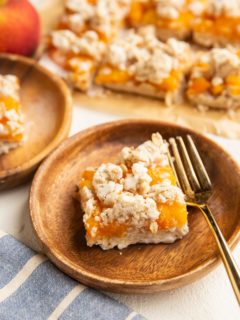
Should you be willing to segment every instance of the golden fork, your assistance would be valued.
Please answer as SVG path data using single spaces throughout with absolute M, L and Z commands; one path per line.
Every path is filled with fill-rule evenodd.
M 187 134 L 185 142 L 182 137 L 170 138 L 169 143 L 168 158 L 177 180 L 178 185 L 186 196 L 186 201 L 188 206 L 196 207 L 200 209 L 212 231 L 217 243 L 220 253 L 222 259 L 230 280 L 237 299 L 240 306 L 240 271 L 236 264 L 225 239 L 207 204 L 207 201 L 211 194 L 212 187 L 210 179 L 191 136 Z

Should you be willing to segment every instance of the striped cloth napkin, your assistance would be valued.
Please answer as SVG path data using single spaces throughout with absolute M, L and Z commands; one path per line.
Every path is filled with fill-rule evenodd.
M 0 320 L 31 320 L 51 319 L 103 320 L 143 320 L 145 318 L 129 309 L 128 307 L 105 295 L 92 289 L 85 287 L 64 274 L 60 271 L 44 256 L 35 252 L 16 240 L 11 236 L 0 231 Z

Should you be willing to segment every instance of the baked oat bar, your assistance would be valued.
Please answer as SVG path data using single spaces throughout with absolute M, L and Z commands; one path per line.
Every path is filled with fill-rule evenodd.
M 199 11 L 201 6 L 201 1 L 179 0 L 133 0 L 128 18 L 129 25 L 133 27 L 137 27 L 147 25 L 153 25 L 156 27 L 157 35 L 160 39 L 164 41 L 172 37 L 182 40 L 187 38 L 191 35 L 192 27 L 192 23 L 195 16 Z
M 191 61 L 191 52 L 190 47 L 187 43 L 171 38 L 165 43 L 161 42 L 156 36 L 154 28 L 150 26 L 140 28 L 138 31 L 132 30 L 125 31 L 111 43 L 106 53 L 102 64 L 95 79 L 96 84 L 117 90 L 137 93 L 138 94 L 162 98 L 168 106 L 173 102 L 179 102 L 181 98 L 181 94 L 184 83 L 184 73 L 188 68 Z
M 207 1 L 203 1 L 204 9 L 202 12 L 200 9 L 198 19 L 195 20 L 193 27 L 193 37 L 195 42 L 199 44 L 207 47 L 216 46 L 224 46 L 228 44 L 240 45 L 240 0 L 209 0 Z
M 197 60 L 191 69 L 186 91 L 186 94 L 190 102 L 200 107 L 204 106 L 209 107 L 225 109 L 234 109 L 240 106 L 240 57 L 238 49 L 228 47 L 230 48 L 215 48 L 201 55 Z
M 13 75 L 0 75 L 0 155 L 8 153 L 12 149 L 16 148 L 20 146 L 24 140 L 24 124 L 22 108 L 21 106 L 19 92 L 19 81 L 17 77 Z
M 167 154 L 167 145 L 163 141 L 159 133 L 152 134 L 152 139 L 147 141 L 135 148 L 131 147 L 126 147 L 122 149 L 120 158 L 117 164 L 111 163 L 105 163 L 96 168 L 89 168 L 84 172 L 79 185 L 79 199 L 84 212 L 83 219 L 86 231 L 86 240 L 88 246 L 98 245 L 105 250 L 115 247 L 122 249 L 131 244 L 140 243 L 171 243 L 181 238 L 188 233 L 187 213 L 186 204 L 182 191 L 176 184 L 176 180 L 172 170 L 169 165 Z
M 73 87 L 83 91 L 90 89 L 95 72 L 99 62 L 102 58 L 108 44 L 123 25 L 125 17 L 130 7 L 130 1 L 128 0 L 74 0 L 67 0 L 65 7 L 65 12 L 56 30 L 51 33 L 49 39 L 49 47 L 48 54 L 51 59 L 61 68 L 58 73 L 66 79 Z
M 100 39 L 98 34 L 94 31 L 86 31 L 80 36 L 78 36 L 69 30 L 57 30 L 52 32 L 50 39 L 50 45 L 48 53 L 52 60 L 63 69 L 64 73 L 63 72 L 64 77 L 73 87 L 86 92 L 91 86 L 95 71 L 98 63 L 101 59 L 105 50 L 106 44 Z

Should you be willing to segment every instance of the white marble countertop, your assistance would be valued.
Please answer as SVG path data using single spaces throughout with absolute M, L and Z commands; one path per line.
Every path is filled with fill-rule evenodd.
M 115 298 L 125 303 L 151 320 L 203 320 L 201 319 L 210 320 L 236 320 L 240 318 L 239 308 L 236 301 L 223 265 L 222 265 L 204 278 L 192 284 L 182 288 L 162 293 L 147 295 L 134 295 L 112 294 Z M 0 192 L 0 229 L 10 233 L 23 242 L 34 249 L 38 249 L 37 243 L 33 233 L 28 214 L 28 195 L 30 184 L 28 184 L 9 191 Z M 113 120 L 120 119 L 115 115 L 107 114 L 94 111 L 90 108 L 78 105 L 74 105 L 73 121 L 70 135 L 93 125 Z M 232 141 L 214 137 L 223 146 L 240 162 L 240 141 Z M 239 266 L 240 264 L 240 245 L 233 252 Z

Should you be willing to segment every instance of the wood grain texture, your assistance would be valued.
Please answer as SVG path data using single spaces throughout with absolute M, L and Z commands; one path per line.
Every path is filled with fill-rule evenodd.
M 0 190 L 16 186 L 24 182 L 31 177 L 32 173 L 43 159 L 67 137 L 70 128 L 71 120 L 72 99 L 69 90 L 63 81 L 44 68 L 40 66 L 33 60 L 27 58 L 11 55 L 0 55 L 0 74 L 14 74 L 20 78 L 20 97 L 26 124 L 25 129 L 27 137 L 26 142 L 20 147 L 11 151 L 6 155 L 0 155 Z
M 208 273 L 216 265 L 219 260 L 218 250 L 211 232 L 206 223 L 202 214 L 191 209 L 189 217 L 190 232 L 185 238 L 172 244 L 146 245 L 133 245 L 121 251 L 115 249 L 104 251 L 98 247 L 87 248 L 84 236 L 84 230 L 80 206 L 73 196 L 82 173 L 87 166 L 96 166 L 103 162 L 114 161 L 123 146 L 135 146 L 150 138 L 152 132 L 159 132 L 166 138 L 178 135 L 192 134 L 202 156 L 213 183 L 213 193 L 209 201 L 210 207 L 223 233 L 231 247 L 235 246 L 239 238 L 240 226 L 240 168 L 221 147 L 203 136 L 185 128 L 155 121 L 141 120 L 124 120 L 102 125 L 84 131 L 66 140 L 40 167 L 34 179 L 30 196 L 30 211 L 32 222 L 43 251 L 60 269 L 86 285 L 115 292 L 135 293 L 152 292 L 170 289 L 185 285 L 194 281 Z

